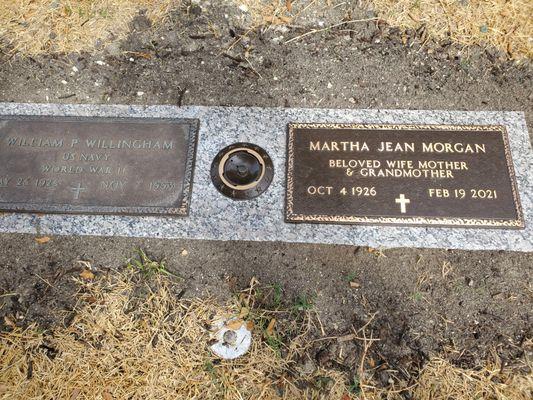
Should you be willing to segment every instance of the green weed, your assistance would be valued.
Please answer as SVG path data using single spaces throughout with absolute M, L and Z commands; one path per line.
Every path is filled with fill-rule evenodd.
M 136 250 L 137 255 L 128 260 L 126 265 L 128 269 L 134 270 L 139 272 L 146 277 L 150 277 L 154 275 L 161 274 L 168 276 L 174 275 L 166 269 L 165 260 L 157 261 L 150 259 L 147 255 L 142 249 Z
M 416 301 L 421 301 L 423 298 L 423 296 L 421 292 L 415 292 L 414 294 L 413 292 L 412 298 Z
M 313 307 L 312 298 L 305 294 L 303 294 L 298 296 L 294 305 L 293 308 L 294 311 L 300 311 L 298 312 L 311 310 Z
M 357 277 L 357 273 L 355 272 L 350 272 L 345 276 L 345 280 L 348 282 L 351 282 L 355 281 Z
M 358 376 L 354 376 L 353 380 L 351 381 L 349 386 L 348 387 L 348 391 L 353 394 L 359 394 L 361 390 L 360 384 L 360 380 Z
M 270 335 L 266 333 L 265 334 L 266 342 L 269 347 L 275 352 L 278 357 L 281 357 L 281 349 L 283 345 L 283 342 L 278 335 L 274 334 Z
M 318 376 L 315 381 L 315 386 L 319 391 L 323 391 L 327 389 L 329 382 L 333 381 L 332 380 L 331 378 L 324 376 Z
M 282 294 L 282 288 L 280 284 L 278 283 L 274 283 L 273 288 L 274 291 L 273 296 L 273 304 L 275 308 L 279 308 L 281 306 Z

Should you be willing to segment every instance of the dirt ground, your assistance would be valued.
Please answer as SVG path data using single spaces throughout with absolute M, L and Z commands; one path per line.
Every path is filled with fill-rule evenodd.
M 55 237 L 47 244 L 39 244 L 32 235 L 2 235 L 0 261 L 0 287 L 3 293 L 14 294 L 2 297 L 1 315 L 13 315 L 21 325 L 37 320 L 45 329 L 56 323 L 67 324 L 77 286 L 72 278 L 79 276 L 84 266 L 77 261 L 89 261 L 98 274 L 106 274 L 112 268 L 123 266 L 136 248 L 142 248 L 153 258 L 166 260 L 168 269 L 185 280 L 185 297 L 214 297 L 224 302 L 237 291 L 248 286 L 252 277 L 256 277 L 262 285 L 281 285 L 283 302 L 290 307 L 305 295 L 319 314 L 327 336 L 343 335 L 363 326 L 373 314 L 377 314 L 371 326 L 380 341 L 377 346 L 383 357 L 395 363 L 422 362 L 431 355 L 450 351 L 456 360 L 472 367 L 496 348 L 504 360 L 510 361 L 523 354 L 522 344 L 531 336 L 531 284 L 533 254 L 497 252 L 473 252 L 438 250 L 392 249 L 381 252 L 350 246 L 312 245 L 276 243 L 232 242 L 84 237 Z
M 54 237 L 47 244 L 38 244 L 32 235 L 2 234 L 0 238 L 0 317 L 11 316 L 22 326 L 37 321 L 44 329 L 59 323 L 68 324 L 76 286 L 72 279 L 81 272 L 80 260 L 91 262 L 98 275 L 123 265 L 135 247 L 145 249 L 152 257 L 166 259 L 169 269 L 185 279 L 186 296 L 212 296 L 223 301 L 257 277 L 262 284 L 281 285 L 284 304 L 294 304 L 301 295 L 307 295 L 321 318 L 325 335 L 343 335 L 361 327 L 377 312 L 369 327 L 378 339 L 374 353 L 406 375 L 434 354 L 445 354 L 458 365 L 473 367 L 495 350 L 507 364 L 524 356 L 524 344 L 532 335 L 532 281 L 533 253 L 479 252 L 409 249 L 392 249 L 381 252 L 359 247 L 273 243 L 227 242 L 85 237 Z M 104 103 L 198 105 L 480 110 L 523 110 L 530 127 L 533 100 L 531 64 L 506 62 L 498 52 L 479 48 L 464 50 L 451 43 L 422 43 L 413 31 L 405 44 L 398 30 L 370 22 L 310 35 L 288 44 L 283 42 L 309 31 L 309 27 L 289 27 L 251 32 L 245 37 L 238 36 L 247 29 L 222 12 L 197 9 L 187 16 L 178 14 L 155 30 L 142 14 L 134 21 L 130 35 L 122 42 L 89 53 L 25 58 L 0 55 L 0 102 Z M 354 368 L 354 344 L 323 341 L 315 347 L 314 362 L 334 364 L 339 368 Z M 339 358 L 339 346 L 346 347 Z M 389 379 L 384 372 L 383 383 Z
M 306 22 L 311 26 L 281 27 L 249 32 L 247 25 L 222 6 L 209 9 L 196 8 L 187 16 L 177 12 L 168 23 L 154 30 L 144 16 L 137 17 L 132 25 L 132 32 L 125 41 L 111 44 L 92 54 L 75 54 L 47 57 L 13 58 L 3 57 L 0 67 L 0 99 L 4 101 L 25 102 L 107 103 L 250 106 L 435 109 L 474 110 L 510 110 L 529 111 L 533 102 L 531 87 L 531 64 L 504 61 L 501 52 L 474 47 L 463 49 L 449 42 L 437 44 L 423 41 L 415 31 L 403 38 L 399 30 L 373 21 L 363 22 L 306 36 L 288 44 L 284 43 L 308 32 L 313 25 L 312 19 Z M 352 19 L 375 17 L 374 12 L 352 11 Z M 338 21 L 334 15 L 313 22 L 326 26 Z

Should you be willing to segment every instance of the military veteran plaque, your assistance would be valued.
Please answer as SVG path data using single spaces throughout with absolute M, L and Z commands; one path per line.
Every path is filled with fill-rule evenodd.
M 524 223 L 506 131 L 503 126 L 366 125 L 304 123 L 290 123 L 288 129 L 286 207 L 286 221 L 296 223 L 360 224 L 376 224 L 501 228 L 524 228 Z
M 7 211 L 32 212 L 158 215 L 184 216 L 188 214 L 198 127 L 198 120 L 143 118 L 49 117 L 34 116 L 16 117 L 0 116 L 0 210 Z

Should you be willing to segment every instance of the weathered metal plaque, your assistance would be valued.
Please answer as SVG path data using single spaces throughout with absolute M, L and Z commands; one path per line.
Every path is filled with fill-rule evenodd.
M 7 211 L 30 212 L 159 215 L 188 216 L 198 127 L 198 120 L 168 119 L 100 118 L 26 116 L 22 117 L 0 116 L 0 210 Z
M 286 221 L 298 223 L 418 225 L 505 228 L 524 228 L 524 223 L 506 131 L 503 126 L 361 125 L 294 123 L 288 127 Z

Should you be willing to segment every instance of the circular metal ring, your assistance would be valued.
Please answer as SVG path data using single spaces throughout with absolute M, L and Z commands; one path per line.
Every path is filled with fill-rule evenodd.
M 258 184 L 264 176 L 265 172 L 265 167 L 264 162 L 260 154 L 253 150 L 244 147 L 240 147 L 231 150 L 225 154 L 220 161 L 218 171 L 219 171 L 219 175 L 223 183 L 229 187 L 236 190 L 245 190 L 250 189 L 258 185 Z M 232 155 L 240 152 L 244 152 L 252 155 L 257 161 L 261 166 L 261 173 L 259 177 L 250 183 L 242 185 L 233 183 L 228 180 L 225 175 L 225 170 L 226 164 Z
M 264 149 L 256 145 L 248 143 L 235 143 L 221 150 L 214 159 L 211 168 L 211 177 L 214 185 L 221 193 L 228 197 L 239 200 L 243 200 L 255 198 L 267 190 L 273 178 L 274 171 L 272 161 Z

